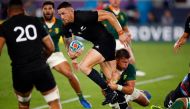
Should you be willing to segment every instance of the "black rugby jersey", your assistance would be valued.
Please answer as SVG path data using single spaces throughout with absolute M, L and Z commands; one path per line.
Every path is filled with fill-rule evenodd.
M 185 31 L 184 29 L 185 32 L 190 34 L 190 15 L 186 20 L 185 27 Z
M 48 35 L 46 31 L 41 23 L 38 18 L 24 15 L 25 14 L 20 14 L 15 16 L 14 16 L 9 19 L 3 23 L 0 27 L 0 37 L 4 37 L 6 39 L 6 43 L 8 48 L 8 53 L 12 61 L 13 70 L 25 71 L 26 70 L 34 70 L 44 66 L 45 64 L 44 64 L 46 60 L 42 56 L 42 49 L 43 47 L 42 38 Z
M 68 25 L 63 28 L 65 28 L 64 33 L 64 35 L 67 37 L 71 37 L 72 35 L 71 36 L 72 32 L 74 35 L 82 37 L 87 40 L 90 41 L 95 44 L 100 41 L 102 40 L 106 40 L 108 38 L 114 38 L 113 35 L 111 35 L 103 25 L 101 22 L 98 22 L 98 12 L 96 11 L 74 11 L 74 22 L 69 24 Z

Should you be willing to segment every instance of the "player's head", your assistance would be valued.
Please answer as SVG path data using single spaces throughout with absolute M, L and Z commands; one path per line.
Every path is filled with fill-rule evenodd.
M 71 4 L 68 2 L 63 2 L 58 6 L 57 11 L 58 9 L 58 13 L 61 18 L 64 22 L 65 26 L 66 25 L 69 23 L 73 22 L 74 20 L 74 9 L 73 9 Z
M 8 6 L 7 12 L 9 17 L 11 17 L 15 15 L 17 15 L 23 13 L 24 13 L 24 11 L 23 4 L 21 0 L 10 0 Z
M 49 21 L 52 20 L 52 19 L 54 15 L 55 10 L 54 9 L 54 2 L 52 1 L 45 1 L 42 6 L 42 9 L 43 15 L 45 19 L 45 20 Z
M 119 49 L 121 50 L 117 50 L 116 53 L 116 57 L 117 69 L 122 70 L 126 69 L 128 67 L 129 61 L 130 56 L 128 51 L 125 49 Z
M 111 6 L 116 7 L 114 8 L 119 8 L 120 6 L 120 1 L 122 0 L 109 0 Z

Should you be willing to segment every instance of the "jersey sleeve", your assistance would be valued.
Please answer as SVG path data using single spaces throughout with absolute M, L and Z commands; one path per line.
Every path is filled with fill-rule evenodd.
M 98 22 L 98 12 L 96 11 L 75 11 L 75 22 L 81 22 L 87 24 L 91 23 L 95 23 Z
M 68 38 L 72 37 L 72 33 L 69 28 L 69 26 L 63 26 L 62 30 L 63 28 L 62 34 L 64 35 L 62 37 Z
M 190 16 L 186 19 L 185 28 L 184 32 L 189 33 L 190 33 Z
M 48 33 L 45 28 L 43 23 L 37 18 L 37 25 L 38 33 L 41 38 L 43 38 L 48 35 Z
M 0 23 L 0 37 L 6 38 L 5 37 L 3 27 L 2 23 L 1 25 Z
M 134 66 L 130 64 L 128 66 L 128 73 L 127 80 L 136 80 L 136 71 Z
M 128 19 L 126 14 L 124 13 L 123 12 L 124 21 L 122 25 L 120 26 L 125 27 L 127 25 L 127 21 Z

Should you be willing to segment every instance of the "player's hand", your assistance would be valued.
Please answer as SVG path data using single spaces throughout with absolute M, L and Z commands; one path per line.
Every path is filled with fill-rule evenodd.
M 68 52 L 68 56 L 72 59 L 78 58 L 76 56 L 76 52 L 72 52 L 70 49 Z
M 131 35 L 129 33 L 125 33 L 124 31 L 124 33 L 119 35 L 119 39 L 122 44 L 124 44 L 125 47 L 127 47 L 127 45 L 131 43 Z
M 179 50 L 181 46 L 182 45 L 178 43 L 180 42 L 176 42 L 174 45 L 174 51 L 176 54 Z
M 79 70 L 78 63 L 76 59 L 74 59 L 70 62 L 72 62 L 72 65 L 75 71 L 78 71 Z
M 111 81 L 110 81 L 108 85 L 112 90 L 117 90 L 117 86 L 118 88 L 117 84 Z
M 70 50 L 68 51 L 68 55 L 71 59 L 75 59 L 82 54 L 82 51 L 80 50 L 76 52 L 74 52 Z

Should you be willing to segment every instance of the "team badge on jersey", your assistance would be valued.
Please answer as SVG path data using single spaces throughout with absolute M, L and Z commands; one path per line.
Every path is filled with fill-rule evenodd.
M 55 33 L 58 34 L 59 32 L 59 28 L 55 28 Z
M 124 75 L 123 77 L 124 81 L 127 77 L 127 75 Z

